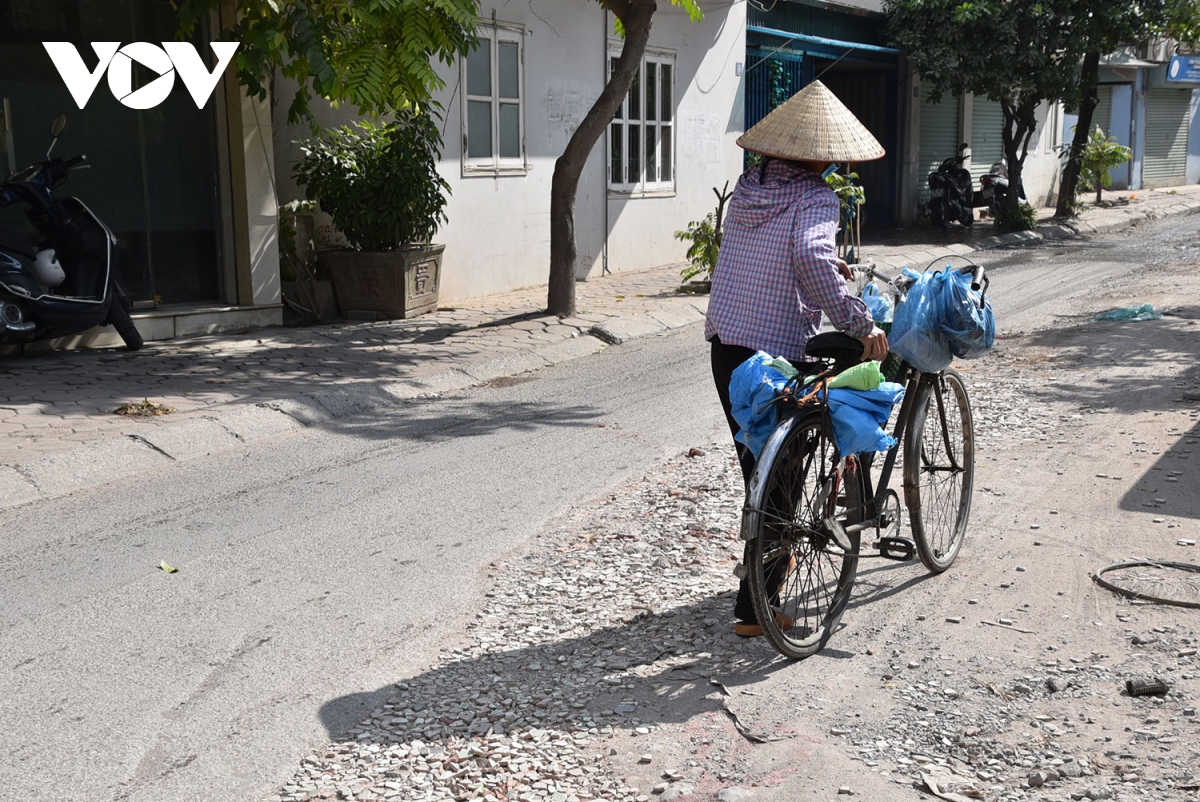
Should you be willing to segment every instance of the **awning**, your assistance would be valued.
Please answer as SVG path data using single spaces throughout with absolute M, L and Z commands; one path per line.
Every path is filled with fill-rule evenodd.
M 824 48 L 835 48 L 857 50 L 873 53 L 893 55 L 899 55 L 899 50 L 894 48 L 815 36 L 790 32 L 761 26 L 747 25 L 746 32 L 783 38 L 789 41 L 818 46 Z
M 1099 64 L 1105 66 L 1112 68 L 1127 68 L 1131 69 L 1140 68 L 1151 68 L 1160 66 L 1160 62 L 1152 62 L 1137 58 L 1124 51 L 1120 51 L 1101 57 Z

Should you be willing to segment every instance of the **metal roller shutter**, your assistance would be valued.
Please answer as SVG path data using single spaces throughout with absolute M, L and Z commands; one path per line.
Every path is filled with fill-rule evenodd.
M 1143 186 L 1150 188 L 1183 184 L 1186 180 L 1188 130 L 1191 90 L 1167 89 L 1151 89 L 1147 92 L 1145 122 L 1145 144 L 1143 168 Z
M 979 178 L 988 172 L 992 164 L 1004 156 L 1002 133 L 1003 129 L 1003 110 L 1000 103 L 978 96 L 973 98 L 971 148 L 972 159 L 970 170 L 975 188 L 979 188 Z
M 959 128 L 959 99 L 944 96 L 939 104 L 929 102 L 929 90 L 926 84 L 921 91 L 920 136 L 918 154 L 918 196 L 920 203 L 929 200 L 928 175 L 936 170 L 943 160 L 955 155 L 961 142 Z

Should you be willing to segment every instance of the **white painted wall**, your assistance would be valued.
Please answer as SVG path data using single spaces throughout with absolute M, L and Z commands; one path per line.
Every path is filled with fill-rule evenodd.
M 278 229 L 273 149 L 272 116 L 268 102 L 250 98 L 243 90 L 241 99 L 242 113 L 241 139 L 245 147 L 246 186 L 252 302 L 256 305 L 280 304 L 281 300 L 278 243 Z
M 524 27 L 526 152 L 529 169 L 525 175 L 465 175 L 462 163 L 461 81 L 458 66 L 437 65 L 447 87 L 435 96 L 445 109 L 443 125 L 445 144 L 439 170 L 454 190 L 445 211 L 449 219 L 435 239 L 446 244 L 441 285 L 442 303 L 546 284 L 548 279 L 550 244 L 550 191 L 554 164 L 575 128 L 606 84 L 608 41 L 613 38 L 612 19 L 592 0 L 529 0 L 519 3 L 484 0 L 479 16 Z M 705 19 L 696 24 L 668 3 L 659 3 L 649 45 L 676 51 L 677 186 L 674 197 L 608 201 L 604 136 L 597 144 L 580 179 L 575 214 L 580 279 L 610 272 L 643 269 L 684 260 L 685 247 L 671 235 L 716 206 L 711 187 L 737 178 L 742 156 L 734 141 L 742 129 L 741 78 L 735 75 L 735 63 L 744 60 L 745 6 L 727 1 L 704 4 Z M 303 196 L 290 174 L 299 151 L 291 141 L 309 136 L 307 127 L 286 126 L 286 108 L 292 94 L 287 82 L 277 77 L 280 98 L 275 110 L 275 155 L 280 202 Z M 321 125 L 338 125 L 354 120 L 354 109 L 318 110 Z M 610 232 L 605 259 L 605 228 Z
M 735 144 L 744 127 L 744 79 L 736 74 L 736 65 L 745 60 L 745 4 L 702 3 L 706 16 L 701 24 L 692 23 L 682 11 L 660 2 L 649 45 L 676 51 L 676 192 L 673 198 L 628 198 L 614 194 L 608 197 L 608 268 L 613 273 L 685 261 L 687 244 L 674 239 L 673 233 L 717 208 L 713 188 L 733 187 L 742 169 L 743 151 Z
M 1043 104 L 1036 109 L 1037 126 L 1029 144 L 1028 155 L 1025 162 L 1022 179 L 1028 202 L 1036 208 L 1051 205 L 1056 201 L 1061 174 L 1059 153 L 1057 147 L 1062 140 L 1063 110 L 1061 104 Z

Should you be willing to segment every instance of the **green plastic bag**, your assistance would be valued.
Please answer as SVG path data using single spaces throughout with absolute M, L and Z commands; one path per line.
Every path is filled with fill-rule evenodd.
M 831 389 L 842 388 L 866 391 L 878 388 L 883 383 L 884 378 L 880 370 L 880 363 L 876 361 L 869 361 L 854 366 L 843 371 L 830 381 L 829 385 Z
M 1164 316 L 1155 310 L 1151 304 L 1147 303 L 1137 306 L 1114 309 L 1100 314 L 1094 317 L 1092 321 L 1139 321 L 1160 319 Z

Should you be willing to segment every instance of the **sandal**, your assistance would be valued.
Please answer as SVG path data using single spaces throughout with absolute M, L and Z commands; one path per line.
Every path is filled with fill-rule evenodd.
M 761 625 L 756 622 L 749 622 L 739 621 L 735 623 L 735 634 L 741 637 L 748 638 L 761 636 L 763 632 Z M 776 611 L 774 615 L 775 622 L 781 629 L 785 630 L 790 629 L 793 625 L 793 619 L 787 616 L 780 611 Z

